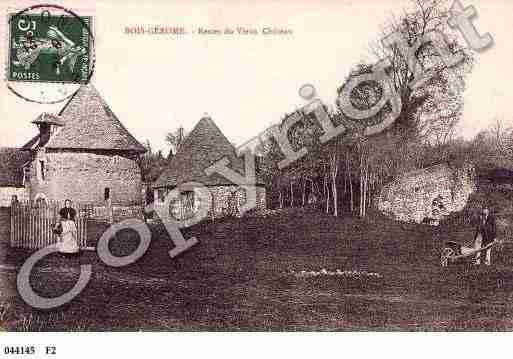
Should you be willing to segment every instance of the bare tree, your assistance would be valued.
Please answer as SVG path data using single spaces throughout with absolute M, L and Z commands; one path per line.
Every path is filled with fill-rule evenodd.
M 513 157 L 513 128 L 505 125 L 503 120 L 499 118 L 496 118 L 495 121 L 490 128 L 490 132 L 493 138 L 494 142 L 494 146 L 498 155 L 510 161 Z
M 461 115 L 465 85 L 465 78 L 472 69 L 473 62 L 473 54 L 458 42 L 458 39 L 448 27 L 447 23 L 450 3 L 445 0 L 411 0 L 414 6 L 412 10 L 407 10 L 398 18 L 393 18 L 382 28 L 382 35 L 377 44 L 370 48 L 379 61 L 385 58 L 391 59 L 390 75 L 395 89 L 401 98 L 403 109 L 394 126 L 404 134 L 443 143 L 448 141 L 453 133 L 454 127 Z M 391 34 L 398 32 L 406 41 L 407 45 L 411 47 L 420 42 L 420 46 L 414 55 L 417 62 L 413 67 L 402 48 L 396 44 L 391 46 L 384 46 L 380 40 Z M 410 86 L 416 75 L 417 65 L 426 70 L 430 70 L 432 76 L 422 86 L 414 87 Z M 446 47 L 455 55 L 462 56 L 462 61 L 452 66 L 447 66 L 438 50 L 442 47 Z M 429 37 L 430 41 L 423 42 L 427 35 L 434 32 L 444 35 L 441 37 Z
M 165 141 L 171 146 L 171 149 L 168 158 L 170 158 L 174 156 L 178 151 L 180 147 L 183 143 L 185 139 L 186 136 L 184 128 L 181 125 L 180 127 L 173 131 L 172 132 L 168 132 L 166 135 Z

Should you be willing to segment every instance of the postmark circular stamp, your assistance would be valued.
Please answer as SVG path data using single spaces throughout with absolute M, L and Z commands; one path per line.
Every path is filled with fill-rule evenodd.
M 31 6 L 17 11 L 9 10 L 8 19 L 8 28 L 6 68 L 6 81 L 8 89 L 14 94 L 27 101 L 45 104 L 58 103 L 71 97 L 82 84 L 87 84 L 93 75 L 95 62 L 94 47 L 93 15 L 77 15 L 76 11 L 57 5 L 41 4 Z

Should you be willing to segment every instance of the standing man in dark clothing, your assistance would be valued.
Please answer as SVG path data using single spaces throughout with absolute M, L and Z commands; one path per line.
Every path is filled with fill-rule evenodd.
M 475 235 L 475 244 L 476 250 L 486 246 L 496 240 L 496 221 L 494 216 L 490 214 L 490 211 L 488 207 L 483 207 L 481 216 L 480 216 Z M 487 266 L 491 264 L 491 248 L 485 249 L 485 258 L 484 262 Z M 477 252 L 476 257 L 475 264 L 478 265 L 481 263 L 480 256 L 481 258 L 481 252 Z

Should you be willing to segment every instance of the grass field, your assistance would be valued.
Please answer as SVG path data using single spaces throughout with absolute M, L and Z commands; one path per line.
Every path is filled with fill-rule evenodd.
M 362 219 L 345 217 L 339 218 L 297 209 L 279 213 L 269 218 L 250 218 L 227 220 L 215 224 L 200 224 L 186 231 L 186 238 L 195 235 L 201 243 L 177 258 L 171 260 L 167 253 L 173 246 L 160 227 L 154 227 L 152 244 L 148 252 L 137 262 L 124 268 L 110 268 L 101 263 L 93 252 L 84 253 L 79 262 L 93 264 L 93 278 L 81 295 L 67 305 L 52 311 L 40 311 L 32 309 L 22 302 L 12 287 L 16 274 L 11 271 L 0 271 L 3 280 L 0 297 L 0 327 L 6 330 L 143 330 L 147 331 L 220 330 L 266 331 L 271 330 L 343 330 L 513 330 L 513 264 L 511 258 L 513 246 L 507 242 L 502 250 L 494 252 L 494 265 L 488 268 L 471 266 L 467 263 L 456 264 L 444 269 L 439 266 L 439 253 L 444 240 L 468 241 L 472 235 L 472 228 L 466 225 L 434 227 L 401 223 L 377 216 Z M 41 261 L 32 278 L 34 287 L 44 296 L 55 296 L 72 287 L 78 275 L 78 264 L 55 255 Z M 5 259 L 6 263 L 19 265 L 29 253 L 10 250 Z M 134 241 L 112 243 L 119 253 L 135 246 Z M 339 275 L 329 275 L 339 269 Z

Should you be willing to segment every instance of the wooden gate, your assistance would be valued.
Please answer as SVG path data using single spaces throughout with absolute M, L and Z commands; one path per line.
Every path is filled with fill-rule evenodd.
M 11 204 L 11 229 L 10 242 L 12 247 L 37 249 L 46 247 L 57 242 L 58 238 L 53 232 L 54 225 L 60 221 L 59 210 L 63 207 L 63 203 L 55 202 L 19 202 Z M 73 207 L 77 212 L 76 224 L 77 228 L 77 235 L 80 248 L 87 248 L 87 221 L 91 212 L 91 206 L 82 204 L 74 204 Z

